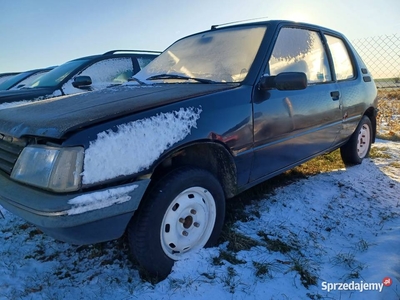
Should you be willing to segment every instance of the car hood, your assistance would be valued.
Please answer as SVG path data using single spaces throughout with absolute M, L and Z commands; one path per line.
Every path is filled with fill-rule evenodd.
M 4 109 L 0 109 L 0 133 L 19 138 L 26 135 L 46 137 L 60 139 L 67 133 L 93 124 L 165 104 L 171 103 L 236 87 L 238 85 L 226 84 L 165 84 L 157 86 L 123 86 L 104 89 L 99 91 L 47 99 L 19 106 Z
M 54 88 L 32 88 L 28 89 L 12 90 L 0 91 L 0 104 L 4 103 L 8 103 L 26 100 L 30 100 L 43 96 L 49 95 L 53 93 L 54 92 Z

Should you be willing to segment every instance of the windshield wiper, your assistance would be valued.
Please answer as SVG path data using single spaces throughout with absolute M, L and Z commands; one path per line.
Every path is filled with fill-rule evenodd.
M 201 83 L 208 83 L 206 84 L 216 83 L 215 81 L 207 79 L 191 77 L 181 75 L 173 74 L 158 74 L 160 75 L 155 75 L 148 78 L 145 80 L 149 80 L 168 79 L 176 79 L 189 80 L 193 80 L 197 81 Z
M 128 78 L 128 82 L 132 82 L 133 81 L 137 82 L 141 85 L 145 85 L 147 84 L 135 77 L 130 77 L 132 78 Z

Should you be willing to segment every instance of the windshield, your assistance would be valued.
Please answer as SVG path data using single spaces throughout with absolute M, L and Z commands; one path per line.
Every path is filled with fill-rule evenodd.
M 36 80 L 35 80 L 32 84 L 25 86 L 30 88 L 45 87 L 54 87 L 56 86 L 64 79 L 74 70 L 79 66 L 87 62 L 87 60 L 83 59 L 79 59 L 81 60 L 76 60 L 70 61 L 59 66 L 42 76 Z
M 51 70 L 44 70 L 33 74 L 29 76 L 23 80 L 19 82 L 13 87 L 9 89 L 11 90 L 17 90 L 21 88 L 22 87 L 31 85 L 34 81 L 45 74 Z
M 266 26 L 251 26 L 253 27 L 230 28 L 206 32 L 185 38 L 176 42 L 138 73 L 134 77 L 143 82 L 149 83 L 148 80 L 159 80 L 163 82 L 180 82 L 185 79 L 195 78 L 197 83 L 202 81 L 198 79 L 206 79 L 212 82 L 240 82 L 244 80 L 250 68 L 258 50 L 266 30 Z
M 0 83 L 2 83 L 7 80 L 19 74 L 17 73 L 13 74 L 9 74 L 3 75 L 5 74 L 0 74 Z
M 27 71 L 29 72 L 24 72 L 14 76 L 8 79 L 0 84 L 0 90 L 6 90 L 8 89 L 25 78 L 25 77 L 29 76 L 30 73 L 31 75 L 31 71 Z

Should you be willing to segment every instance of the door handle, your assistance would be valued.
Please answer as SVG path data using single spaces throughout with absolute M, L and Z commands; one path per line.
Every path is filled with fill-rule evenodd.
M 340 92 L 338 91 L 334 91 L 330 93 L 331 96 L 333 101 L 339 100 L 340 96 Z

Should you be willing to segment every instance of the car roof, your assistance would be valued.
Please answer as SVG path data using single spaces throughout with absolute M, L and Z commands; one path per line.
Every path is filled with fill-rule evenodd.
M 27 73 L 34 73 L 42 71 L 52 70 L 54 68 L 58 66 L 52 66 L 50 67 L 43 68 L 33 69 L 21 72 L 18 74 Z
M 130 56 L 135 57 L 133 56 L 142 55 L 157 56 L 162 53 L 160 52 L 162 51 L 139 50 L 111 50 L 101 54 L 93 55 L 77 58 L 70 61 L 87 60 L 89 60 L 96 59 L 104 57 L 108 57 L 117 56 L 115 57 L 122 56 Z
M 256 19 L 240 21 L 231 22 L 222 24 L 214 25 L 211 26 L 210 30 L 215 30 L 225 28 L 230 28 L 247 26 L 252 25 L 260 25 L 277 27 L 282 26 L 306 27 L 313 28 L 334 33 L 341 35 L 342 34 L 334 30 L 315 24 L 303 22 L 298 22 L 290 20 L 267 20 L 264 18 L 260 19 Z
M 0 77 L 9 76 L 17 75 L 18 74 L 22 72 L 8 72 L 6 73 L 0 73 Z

